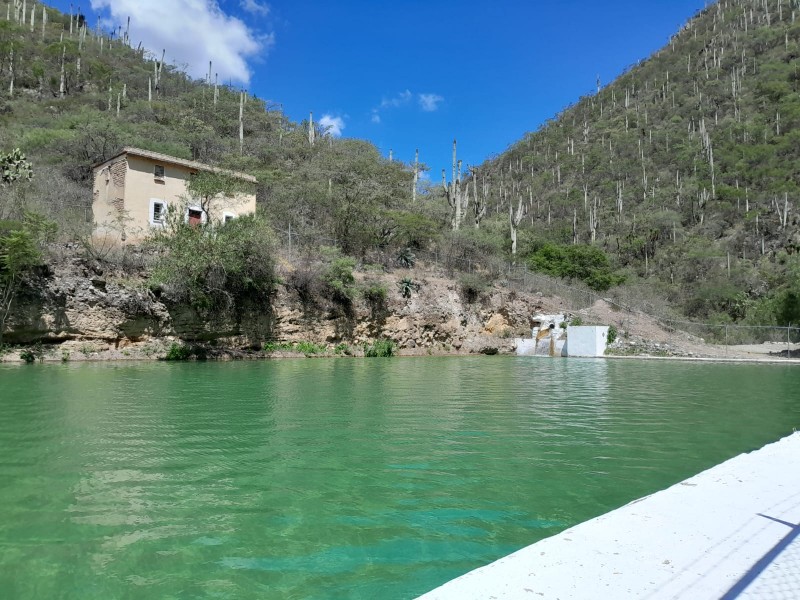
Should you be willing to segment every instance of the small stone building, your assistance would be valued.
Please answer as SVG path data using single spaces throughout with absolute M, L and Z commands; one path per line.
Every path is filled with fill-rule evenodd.
M 209 218 L 212 223 L 223 223 L 242 215 L 255 213 L 256 207 L 255 185 L 257 181 L 253 176 L 226 170 L 195 162 L 141 149 L 125 147 L 120 153 L 106 161 L 94 166 L 93 215 L 95 226 L 95 236 L 117 238 L 123 241 L 136 242 L 144 238 L 152 228 L 163 227 L 168 211 L 179 210 L 183 212 L 183 218 L 190 223 L 205 223 Z M 252 192 L 217 196 L 212 202 L 207 214 L 188 194 L 187 182 L 191 176 L 200 171 L 217 172 L 252 183 Z

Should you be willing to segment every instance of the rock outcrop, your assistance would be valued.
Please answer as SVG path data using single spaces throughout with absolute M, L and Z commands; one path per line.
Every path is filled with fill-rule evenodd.
M 427 268 L 369 274 L 370 284 L 382 286 L 387 291 L 385 299 L 369 300 L 356 293 L 352 302 L 343 304 L 324 297 L 305 299 L 288 285 L 280 285 L 271 297 L 253 300 L 249 305 L 209 317 L 188 306 L 172 301 L 167 291 L 151 290 L 144 271 L 121 273 L 73 252 L 37 274 L 21 291 L 12 308 L 5 337 L 11 344 L 78 344 L 94 348 L 131 349 L 160 340 L 210 344 L 233 349 L 259 348 L 264 342 L 306 342 L 334 346 L 341 343 L 356 345 L 383 338 L 391 339 L 403 353 L 508 353 L 514 351 L 514 337 L 530 335 L 529 317 L 542 309 L 540 296 L 518 293 L 498 286 L 487 288 L 475 301 L 462 295 L 459 283 Z M 410 276 L 419 287 L 407 298 L 402 297 L 397 282 Z

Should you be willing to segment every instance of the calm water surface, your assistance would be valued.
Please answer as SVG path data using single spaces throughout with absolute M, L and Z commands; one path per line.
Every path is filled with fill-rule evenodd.
M 623 361 L 477 358 L 283 360 L 259 363 L 42 365 L 0 368 L 0 598 L 129 599 L 178 598 L 411 598 L 460 574 L 584 520 L 676 482 L 735 455 L 774 441 L 800 426 L 800 369 L 795 367 Z

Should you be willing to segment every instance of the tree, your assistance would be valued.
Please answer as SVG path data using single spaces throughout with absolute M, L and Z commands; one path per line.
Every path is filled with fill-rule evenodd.
M 206 223 L 211 223 L 213 217 L 218 216 L 211 213 L 215 210 L 214 201 L 219 196 L 234 197 L 239 194 L 250 191 L 254 184 L 226 172 L 216 171 L 201 171 L 193 175 L 187 182 L 187 191 L 192 201 L 197 202 L 206 219 Z
M 552 276 L 579 280 L 583 281 L 594 290 L 603 291 L 620 284 L 624 281 L 624 276 L 614 273 L 607 256 L 599 248 L 583 245 L 561 245 L 546 243 L 535 250 L 528 259 L 528 266 L 533 270 L 545 273 Z
M 36 267 L 42 263 L 42 246 L 50 240 L 56 229 L 55 224 L 38 215 L 27 213 L 22 222 L 0 222 L 0 344 L 2 343 L 5 330 L 6 321 L 15 297 L 24 278 Z
M 153 283 L 164 286 L 173 300 L 190 306 L 211 318 L 222 316 L 231 308 L 239 316 L 247 304 L 263 306 L 269 304 L 269 296 L 276 282 L 274 267 L 274 236 L 270 227 L 263 219 L 250 214 L 233 220 L 214 230 L 202 227 L 192 227 L 181 220 L 171 230 L 156 230 L 148 244 L 160 253 L 153 275 Z

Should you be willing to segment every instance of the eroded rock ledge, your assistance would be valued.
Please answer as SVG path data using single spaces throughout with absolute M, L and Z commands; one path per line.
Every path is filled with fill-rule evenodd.
M 145 358 L 162 356 L 168 346 L 177 341 L 208 347 L 211 356 L 243 357 L 254 353 L 261 355 L 266 342 L 308 342 L 333 348 L 342 344 L 358 349 L 365 343 L 384 338 L 392 340 L 401 354 L 485 353 L 490 354 L 514 352 L 514 337 L 530 335 L 530 316 L 542 310 L 543 298 L 534 294 L 519 293 L 497 286 L 489 287 L 473 301 L 465 297 L 458 282 L 426 267 L 384 272 L 355 273 L 359 283 L 368 278 L 371 285 L 379 284 L 387 290 L 385 302 L 371 302 L 358 293 L 348 306 L 320 297 L 308 300 L 287 284 L 280 284 L 271 297 L 253 299 L 247 306 L 210 316 L 171 300 L 168 291 L 150 289 L 145 272 L 124 273 L 84 258 L 75 252 L 42 271 L 23 289 L 13 305 L 4 342 L 12 344 L 41 344 L 50 359 L 113 358 Z M 410 277 L 420 286 L 408 299 L 401 296 L 397 282 Z

